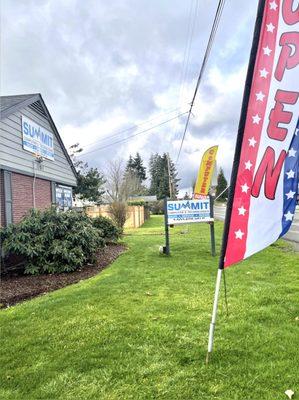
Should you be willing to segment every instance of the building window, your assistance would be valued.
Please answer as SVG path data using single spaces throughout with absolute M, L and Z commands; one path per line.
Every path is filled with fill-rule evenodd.
M 64 211 L 70 209 L 72 206 L 72 188 L 70 187 L 60 185 L 56 185 L 55 188 L 55 202 L 59 209 Z

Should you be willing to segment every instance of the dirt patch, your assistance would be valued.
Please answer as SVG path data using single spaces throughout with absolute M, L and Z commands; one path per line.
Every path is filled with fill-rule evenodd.
M 7 307 L 15 304 L 27 299 L 30 299 L 44 293 L 50 292 L 55 290 L 91 277 L 95 275 L 108 266 L 126 249 L 124 245 L 117 244 L 115 245 L 109 245 L 98 254 L 97 259 L 97 263 L 94 265 L 88 265 L 81 269 L 70 273 L 52 274 L 39 275 L 37 276 L 25 275 L 5 276 L 1 278 L 0 287 L 0 307 Z

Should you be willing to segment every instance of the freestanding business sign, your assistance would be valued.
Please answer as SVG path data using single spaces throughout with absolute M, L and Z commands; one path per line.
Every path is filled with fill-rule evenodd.
M 22 116 L 22 141 L 24 150 L 26 150 L 37 155 L 45 158 L 50 160 L 54 160 L 54 147 L 53 134 L 27 117 Z
M 167 201 L 167 207 L 168 223 L 169 225 L 191 223 L 206 222 L 210 222 L 214 220 L 210 215 L 210 201 L 208 196 L 206 198 L 198 200 L 185 200 L 171 201 Z
M 210 224 L 211 246 L 211 252 L 214 257 L 215 255 L 215 245 L 214 222 L 213 204 L 213 200 L 212 196 L 206 196 L 201 199 L 195 200 L 178 200 L 174 201 L 165 199 L 164 202 L 165 236 L 166 244 L 163 249 L 163 252 L 168 255 L 170 254 L 169 233 L 169 226 L 184 224 L 205 222 Z

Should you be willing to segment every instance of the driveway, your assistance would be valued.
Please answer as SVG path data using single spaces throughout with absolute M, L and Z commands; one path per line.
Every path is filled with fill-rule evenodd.
M 295 215 L 294 220 L 290 229 L 287 234 L 283 237 L 286 240 L 293 242 L 298 249 L 299 251 L 299 206 L 297 206 Z M 220 220 L 224 220 L 225 216 L 226 206 L 224 205 L 220 206 L 216 205 L 214 207 L 214 212 L 215 218 Z

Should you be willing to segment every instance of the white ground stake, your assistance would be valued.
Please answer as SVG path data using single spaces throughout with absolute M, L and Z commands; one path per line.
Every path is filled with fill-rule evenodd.
M 208 363 L 209 359 L 209 354 L 212 352 L 213 348 L 214 333 L 216 321 L 219 297 L 221 280 L 223 269 L 218 269 L 216 283 L 215 291 L 213 308 L 212 317 L 210 325 L 209 334 L 208 347 L 208 351 L 206 359 L 206 363 Z

